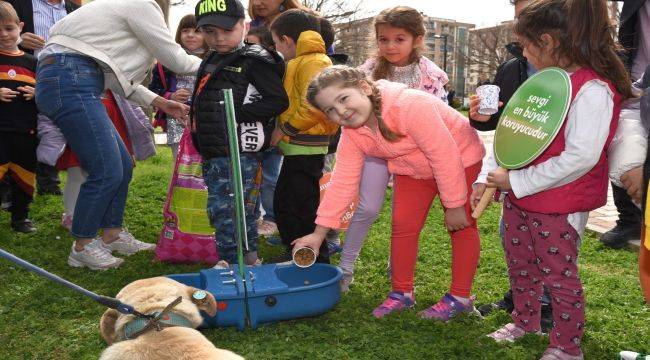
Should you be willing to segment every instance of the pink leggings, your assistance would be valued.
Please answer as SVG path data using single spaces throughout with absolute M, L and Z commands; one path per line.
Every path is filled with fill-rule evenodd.
M 417 257 L 419 236 L 428 214 L 432 203 L 438 192 L 437 185 L 434 179 L 415 179 L 408 176 L 396 175 L 395 179 L 393 203 L 393 210 L 391 252 L 392 282 L 393 291 L 409 292 L 413 291 L 414 273 Z M 470 223 L 469 227 L 462 230 L 449 233 L 452 240 L 452 277 L 450 294 L 462 297 L 469 297 L 480 254 L 480 240 L 476 222 L 471 216 L 471 208 L 468 200 L 465 205 L 466 216 Z M 482 162 L 480 162 L 465 169 L 468 197 L 472 190 L 472 184 L 480 171 Z

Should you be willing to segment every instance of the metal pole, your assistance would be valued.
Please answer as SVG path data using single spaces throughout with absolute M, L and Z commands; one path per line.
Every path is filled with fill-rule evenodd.
M 443 60 L 443 69 L 446 73 L 447 71 L 447 49 L 448 39 L 448 35 L 440 35 L 443 36 L 444 41 Z
M 224 102 L 229 142 L 229 152 L 231 164 L 231 179 L 232 189 L 234 196 L 234 204 L 235 216 L 234 220 L 235 228 L 235 235 L 238 245 L 238 260 L 240 276 L 244 280 L 244 272 L 245 266 L 243 256 L 243 249 L 249 250 L 245 220 L 245 215 L 244 200 L 239 149 L 239 145 L 237 133 L 237 124 L 235 118 L 234 103 L 232 89 L 223 89 L 222 92 L 224 96 Z

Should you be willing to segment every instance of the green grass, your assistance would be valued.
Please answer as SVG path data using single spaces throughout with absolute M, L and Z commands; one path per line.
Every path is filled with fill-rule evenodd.
M 390 210 L 387 205 L 373 227 L 358 263 L 355 284 L 332 311 L 320 317 L 279 323 L 241 332 L 233 328 L 210 329 L 202 332 L 218 346 L 229 349 L 253 359 L 537 359 L 547 346 L 547 338 L 529 335 L 513 345 L 499 345 L 484 336 L 510 320 L 504 312 L 491 315 L 484 320 L 469 316 L 444 324 L 418 319 L 415 312 L 408 312 L 380 320 L 373 319 L 369 314 L 383 299 L 391 287 L 385 271 L 390 231 Z M 99 334 L 98 321 L 104 309 L 90 300 L 0 259 L 0 359 L 95 359 L 106 346 Z M 590 234 L 583 243 L 580 263 L 587 301 L 587 324 L 583 348 L 587 359 L 613 359 L 618 351 L 628 349 L 649 351 L 650 312 L 643 302 L 638 282 L 636 253 L 627 251 L 614 251 L 603 248 Z M 31 216 L 40 230 L 34 235 L 17 235 L 10 231 L 8 212 L 0 213 L 0 247 L 97 293 L 113 296 L 126 284 L 140 278 L 199 270 L 198 266 L 152 263 L 152 254 L 138 254 L 131 257 L 119 269 L 102 272 L 71 268 L 66 262 L 72 239 L 58 224 L 63 205 L 59 197 L 36 197 Z M 171 170 L 169 150 L 161 147 L 159 155 L 137 166 L 128 201 L 125 223 L 137 237 L 148 242 L 155 242 L 161 227 L 161 211 Z M 431 213 L 422 237 L 416 280 L 419 311 L 435 301 L 448 289 L 450 275 L 450 242 L 442 226 L 442 210 L 437 204 Z M 498 209 L 494 205 L 481 220 L 482 256 L 473 290 L 482 302 L 497 299 L 508 286 L 505 265 L 497 231 Z M 277 255 L 278 250 L 263 245 L 261 252 L 265 259 Z

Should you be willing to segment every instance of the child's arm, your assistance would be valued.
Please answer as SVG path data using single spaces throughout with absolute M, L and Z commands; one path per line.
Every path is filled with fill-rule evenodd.
M 463 206 L 467 200 L 467 188 L 464 168 L 460 152 L 454 140 L 441 117 L 438 106 L 448 106 L 441 101 L 434 101 L 432 95 L 422 93 L 422 95 L 408 103 L 405 110 L 400 115 L 405 119 L 407 132 L 427 158 L 439 190 L 441 202 L 447 208 L 457 208 Z M 447 114 L 455 114 L 450 112 Z
M 365 157 L 363 150 L 345 133 L 352 130 L 343 129 L 336 154 L 336 165 L 332 174 L 330 184 L 319 206 L 317 213 L 316 224 L 330 228 L 339 228 L 341 218 L 348 206 L 355 198 L 358 194 L 360 181 Z
M 317 215 L 315 222 L 317 226 L 312 234 L 307 235 L 297 239 L 292 242 L 293 247 L 301 247 L 306 246 L 311 248 L 318 254 L 319 249 L 329 229 L 340 227 L 341 218 L 348 206 L 358 194 L 360 180 L 364 162 L 365 155 L 355 142 L 346 135 L 345 128 L 342 133 L 336 155 L 336 166 L 332 175 L 329 186 L 318 208 Z
M 303 64 L 297 72 L 297 77 L 295 85 L 299 90 L 299 95 L 301 100 L 299 106 L 293 107 L 292 113 L 286 114 L 289 121 L 279 125 L 282 132 L 288 135 L 293 136 L 318 124 L 324 115 L 318 110 L 309 105 L 306 99 L 307 89 L 311 80 L 325 68 L 331 66 L 331 62 L 316 60 Z
M 519 170 L 510 170 L 509 179 L 514 195 L 519 198 L 567 184 L 579 178 L 591 170 L 599 160 L 608 136 L 613 112 L 613 94 L 604 82 L 593 80 L 583 86 L 575 98 L 570 108 L 564 133 L 557 136 L 565 136 L 565 150 L 558 156 L 549 159 L 542 163 Z
M 255 61 L 255 67 L 246 73 L 251 83 L 260 95 L 259 99 L 236 107 L 237 122 L 241 123 L 246 122 L 254 122 L 259 121 L 266 124 L 273 118 L 286 110 L 289 105 L 289 101 L 283 85 L 282 72 L 277 66 L 285 66 L 282 64 L 270 64 L 260 61 Z

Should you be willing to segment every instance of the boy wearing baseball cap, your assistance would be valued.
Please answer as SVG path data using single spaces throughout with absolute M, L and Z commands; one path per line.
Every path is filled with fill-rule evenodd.
M 260 264 L 257 254 L 257 228 L 254 210 L 259 187 L 256 177 L 260 162 L 258 152 L 268 147 L 271 132 L 274 126 L 273 119 L 287 109 L 289 103 L 283 84 L 285 66 L 282 57 L 276 52 L 267 50 L 260 45 L 244 43 L 246 33 L 244 8 L 238 0 L 202 0 L 196 5 L 195 12 L 197 24 L 212 52 L 207 55 L 200 67 L 192 100 L 191 123 L 194 143 L 203 158 L 203 175 L 208 191 L 207 212 L 214 229 L 219 257 L 229 263 L 235 262 L 237 257 L 237 246 L 232 216 L 234 212 L 230 179 L 230 165 L 224 110 L 220 103 L 223 99 L 222 89 L 232 89 L 239 134 L 241 171 L 245 202 L 245 212 L 249 250 L 245 255 L 245 262 L 250 265 Z

